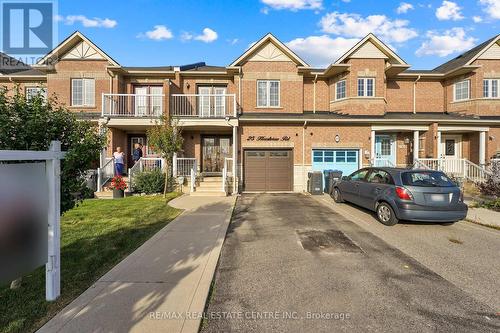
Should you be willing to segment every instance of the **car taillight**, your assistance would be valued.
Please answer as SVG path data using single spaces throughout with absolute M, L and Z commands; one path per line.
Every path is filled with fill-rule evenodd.
M 413 200 L 412 194 L 406 188 L 402 187 L 396 187 L 396 193 L 399 198 L 403 200 Z

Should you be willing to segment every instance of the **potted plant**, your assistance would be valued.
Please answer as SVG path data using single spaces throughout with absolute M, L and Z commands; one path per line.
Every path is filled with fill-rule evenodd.
M 116 176 L 112 178 L 111 183 L 111 188 L 113 191 L 113 198 L 123 198 L 125 189 L 127 189 L 127 185 L 126 183 L 121 176 Z

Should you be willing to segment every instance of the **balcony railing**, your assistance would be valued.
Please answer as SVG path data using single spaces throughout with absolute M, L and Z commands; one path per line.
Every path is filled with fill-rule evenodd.
M 159 117 L 163 113 L 164 107 L 164 95 L 156 94 L 103 94 L 102 99 L 102 116 L 117 117 Z
M 171 116 L 201 118 L 215 118 L 236 117 L 236 100 L 234 94 L 173 94 L 170 98 L 170 112 Z

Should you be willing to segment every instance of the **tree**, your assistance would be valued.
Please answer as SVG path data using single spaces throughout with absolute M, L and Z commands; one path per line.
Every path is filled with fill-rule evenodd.
M 157 151 L 165 161 L 166 165 L 165 172 L 164 197 L 166 196 L 167 190 L 169 187 L 169 179 L 171 176 L 172 170 L 171 165 L 174 154 L 182 149 L 183 139 L 180 127 L 178 127 L 176 123 L 164 114 L 159 121 L 151 128 L 147 130 L 148 141 L 155 151 Z
M 73 208 L 77 201 L 74 194 L 82 191 L 84 180 L 84 172 L 92 167 L 92 163 L 98 160 L 99 153 L 105 144 L 105 137 L 99 132 L 96 124 L 86 120 L 78 120 L 74 114 L 58 103 L 56 97 L 46 100 L 41 94 L 28 100 L 17 86 L 12 92 L 4 88 L 0 88 L 0 150 L 48 150 L 51 140 L 59 140 L 61 144 L 61 150 L 68 152 L 61 162 L 61 213 Z

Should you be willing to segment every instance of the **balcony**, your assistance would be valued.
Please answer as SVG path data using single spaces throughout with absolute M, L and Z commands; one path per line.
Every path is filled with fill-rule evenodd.
M 102 103 L 102 117 L 114 117 L 160 117 L 164 110 L 164 95 L 156 94 L 103 94 Z
M 237 112 L 235 94 L 173 94 L 170 98 L 170 113 L 172 116 L 185 118 L 214 118 L 237 117 Z

